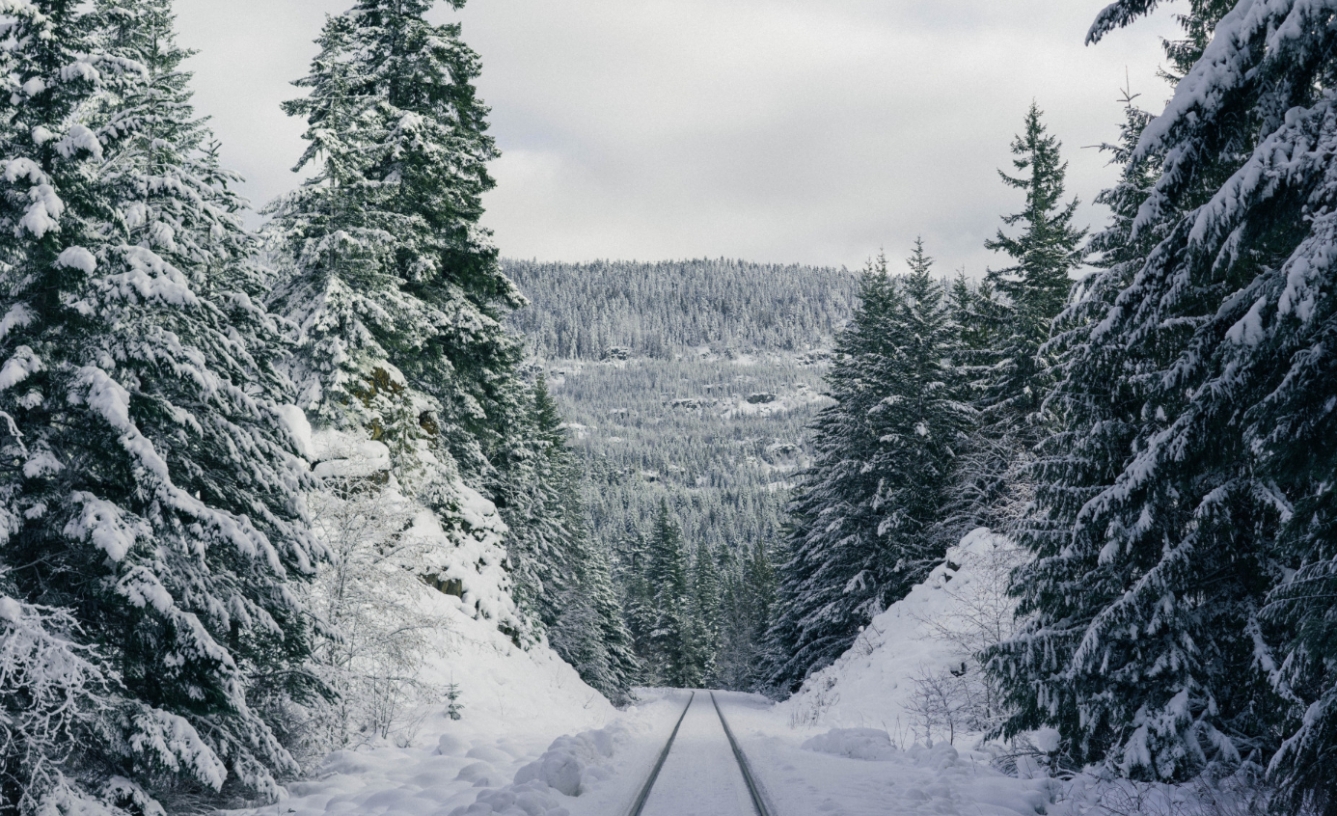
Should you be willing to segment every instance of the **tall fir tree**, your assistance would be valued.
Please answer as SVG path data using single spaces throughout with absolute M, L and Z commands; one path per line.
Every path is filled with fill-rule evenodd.
M 1058 139 L 1046 131 L 1038 105 L 1033 103 L 1025 116 L 1024 129 L 1011 144 L 1017 176 L 998 171 L 1005 185 L 1025 192 L 1025 205 L 1020 211 L 1003 217 L 1004 226 L 984 246 L 1009 257 L 1012 265 L 988 272 L 984 287 L 976 293 L 962 322 L 973 348 L 964 348 L 963 361 L 973 381 L 974 400 L 979 409 L 976 430 L 958 472 L 958 495 L 965 498 L 952 509 L 957 533 L 978 525 L 1006 528 L 1030 500 L 1032 491 L 1027 474 L 1033 448 L 1048 431 L 1041 410 L 1053 383 L 1053 358 L 1046 346 L 1054 318 L 1065 308 L 1073 285 L 1072 273 L 1083 263 L 1085 230 L 1072 225 L 1079 201 L 1064 201 L 1066 169 Z
M 513 434 L 498 461 L 509 475 L 499 501 L 509 530 L 506 541 L 516 586 L 516 598 L 521 610 L 539 619 L 559 655 L 576 667 L 585 681 L 614 700 L 625 700 L 640 669 L 613 585 L 606 551 L 589 536 L 579 493 L 583 468 L 569 443 L 558 406 L 549 393 L 544 376 L 539 375 L 532 389 L 533 410 L 525 423 L 512 427 Z
M 836 359 L 827 380 L 835 404 L 822 411 L 813 427 L 815 458 L 791 504 L 790 559 L 781 569 L 777 609 L 767 641 L 772 663 L 769 684 L 778 689 L 794 690 L 807 674 L 828 665 L 851 644 L 862 626 L 889 604 L 903 597 L 937 562 L 947 547 L 936 529 L 953 472 L 954 452 L 969 419 L 969 407 L 961 403 L 952 354 L 956 336 L 944 287 L 932 278 L 930 260 L 916 241 L 909 274 L 899 281 L 888 276 L 884 258 L 866 270 L 856 314 L 837 342 Z
M 716 676 L 724 688 L 754 690 L 766 689 L 765 643 L 775 597 L 776 573 L 764 541 L 758 540 L 725 570 L 722 590 L 720 646 L 717 661 Z
M 459 24 L 435 25 L 424 19 L 434 0 L 358 0 L 350 10 L 327 19 L 309 75 L 296 83 L 310 94 L 285 104 L 285 112 L 307 120 L 307 147 L 298 164 L 316 171 L 298 190 L 271 205 L 273 231 L 291 256 L 291 268 L 274 292 L 273 305 L 299 325 L 294 371 L 302 405 L 326 425 L 362 427 L 391 445 L 402 480 L 422 460 L 448 480 L 457 473 L 481 488 L 497 477 L 489 456 L 525 411 L 524 391 L 514 376 L 521 349 L 501 328 L 501 316 L 524 301 L 500 270 L 488 231 L 479 226 L 482 194 L 494 186 L 485 164 L 498 154 L 486 129 L 486 110 L 472 86 L 480 71 L 478 56 L 461 41 Z M 433 502 L 426 478 L 423 499 Z
M 1160 117 L 1132 119 L 1124 133 L 1139 132 L 1121 185 L 1110 196 L 1118 217 L 1098 240 L 1109 262 L 1086 287 L 1091 294 L 1074 308 L 1055 402 L 1064 430 L 1047 448 L 1037 511 L 1022 538 L 1037 560 L 1017 576 L 1025 628 L 995 653 L 994 664 L 1018 708 L 1011 730 L 1046 721 L 1057 725 L 1075 759 L 1106 762 L 1129 775 L 1172 780 L 1243 761 L 1266 763 L 1296 809 L 1307 803 L 1328 814 L 1337 808 L 1330 766 L 1337 751 L 1337 697 L 1332 640 L 1323 621 L 1332 619 L 1329 475 L 1334 471 L 1329 408 L 1335 401 L 1331 341 L 1334 319 L 1331 155 L 1336 114 L 1327 79 L 1334 69 L 1329 12 L 1310 4 L 1195 1 L 1183 19 L 1187 37 L 1168 48 L 1178 79 L 1175 94 Z M 1088 39 L 1093 40 L 1147 12 L 1156 4 L 1126 0 L 1102 11 Z
M 531 410 L 498 459 L 513 477 L 498 501 L 509 529 L 506 543 L 516 585 L 516 598 L 522 609 L 550 628 L 561 614 L 561 600 L 568 597 L 582 557 L 577 540 L 584 534 L 579 493 L 580 465 L 568 442 L 559 410 L 541 374 L 533 385 Z
M 39 0 L 5 6 L 0 129 L 0 229 L 4 229 L 0 394 L 4 544 L 0 556 L 4 601 L 0 637 L 25 649 L 7 652 L 7 683 L 1 692 L 7 735 L 0 761 L 0 798 L 15 812 L 161 813 L 159 801 L 227 789 L 265 796 L 277 793 L 276 776 L 298 770 L 255 698 L 298 693 L 311 632 L 290 584 L 311 572 L 316 556 L 298 498 L 304 472 L 275 401 L 284 396 L 265 349 L 248 345 L 219 304 L 202 294 L 245 247 L 233 212 L 236 202 L 206 145 L 207 132 L 192 113 L 168 1 L 82 3 Z M 67 672 L 26 660 L 52 648 L 52 638 L 65 643 Z M 65 718 L 62 733 L 9 729 L 34 717 Z M 50 693 L 55 674 L 77 712 L 34 709 L 57 701 Z
M 647 558 L 645 573 L 644 601 L 649 607 L 642 612 L 646 615 L 643 659 L 652 682 L 675 687 L 693 688 L 701 686 L 710 667 L 704 632 L 700 622 L 692 580 L 691 562 L 680 530 L 666 503 L 662 502 L 646 544 Z
M 699 540 L 692 564 L 692 578 L 693 610 L 702 654 L 704 680 L 713 684 L 716 679 L 717 660 L 720 644 L 722 579 L 715 557 L 705 540 Z

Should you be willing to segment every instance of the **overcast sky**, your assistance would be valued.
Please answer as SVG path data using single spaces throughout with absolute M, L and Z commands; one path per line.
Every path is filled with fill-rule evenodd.
M 1169 88 L 1154 75 L 1162 63 L 1158 37 L 1172 31 L 1167 13 L 1085 48 L 1083 34 L 1105 0 L 472 0 L 462 13 L 439 8 L 436 18 L 462 20 L 465 40 L 483 56 L 480 93 L 492 109 L 492 132 L 505 155 L 492 166 L 499 187 L 486 198 L 486 218 L 505 256 L 550 260 L 657 259 L 727 256 L 759 261 L 858 266 L 881 247 L 898 259 L 920 233 L 944 272 L 963 267 L 976 276 L 1002 260 L 981 248 L 1003 213 L 1019 209 L 1020 194 L 1001 185 L 995 169 L 1008 166 L 1010 143 L 1032 98 L 1040 104 L 1070 163 L 1069 191 L 1083 199 L 1082 222 L 1099 226 L 1105 214 L 1088 203 L 1114 176 L 1103 155 L 1084 147 L 1113 139 L 1122 114 L 1118 96 L 1127 75 L 1146 108 L 1159 112 Z M 192 60 L 198 109 L 211 116 L 228 164 L 247 178 L 244 191 L 257 207 L 298 182 L 290 170 L 301 151 L 302 122 L 287 119 L 277 106 L 296 92 L 288 83 L 305 73 L 325 14 L 341 12 L 352 0 L 177 0 L 181 39 L 201 53 Z

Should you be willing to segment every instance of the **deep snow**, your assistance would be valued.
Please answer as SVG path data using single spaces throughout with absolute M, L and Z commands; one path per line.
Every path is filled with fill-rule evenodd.
M 1071 816 L 1128 812 L 1183 816 L 1227 810 L 1241 813 L 1259 794 L 1247 783 L 1228 782 L 1217 789 L 1111 782 L 1090 771 L 1060 782 L 1044 774 L 1033 758 L 1010 756 L 1011 776 L 998 769 L 1007 750 L 965 729 L 951 736 L 926 730 L 916 696 L 924 676 L 958 671 L 981 636 L 1011 618 L 1005 573 L 1021 556 L 1006 538 L 977 529 L 949 552 L 946 561 L 906 598 L 877 617 L 850 650 L 831 666 L 813 675 L 798 694 L 780 705 L 752 694 L 716 692 L 720 706 L 777 816 L 894 816 L 898 814 L 969 814 L 973 816 Z M 382 742 L 332 754 L 311 778 L 289 786 L 287 799 L 237 816 L 316 816 L 321 813 L 366 816 L 621 816 L 627 812 L 689 698 L 686 690 L 639 689 L 636 704 L 618 712 L 542 643 L 522 651 L 473 605 L 424 587 L 423 603 L 450 621 L 427 666 L 437 681 L 462 688 L 463 720 L 453 721 L 437 706 L 403 746 Z M 699 693 L 647 804 L 646 816 L 743 816 L 753 811 L 708 695 Z M 1042 749 L 1051 735 L 1034 734 L 1030 743 Z

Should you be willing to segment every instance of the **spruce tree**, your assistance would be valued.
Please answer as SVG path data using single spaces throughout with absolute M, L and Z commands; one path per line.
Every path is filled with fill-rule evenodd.
M 513 372 L 521 354 L 498 320 L 523 299 L 500 271 L 488 231 L 479 226 L 481 195 L 494 186 L 485 164 L 498 154 L 486 130 L 486 108 L 477 98 L 472 83 L 479 74 L 479 57 L 461 41 L 459 24 L 433 25 L 424 19 L 434 0 L 358 0 L 348 12 L 328 18 L 309 75 L 295 83 L 310 93 L 283 106 L 289 114 L 307 119 L 307 148 L 297 165 L 317 171 L 294 193 L 272 204 L 273 231 L 292 257 L 292 267 L 274 293 L 273 304 L 299 325 L 294 370 L 302 405 L 327 425 L 364 428 L 391 444 L 401 479 L 422 460 L 448 480 L 457 472 L 479 487 L 497 476 L 489 457 L 524 411 L 524 399 Z
M 887 382 L 895 354 L 887 327 L 890 312 L 899 306 L 899 294 L 888 274 L 884 256 L 867 266 L 862 277 L 858 303 L 851 320 L 839 336 L 827 384 L 834 404 L 822 410 L 812 426 L 814 463 L 802 476 L 789 508 L 790 524 L 785 537 L 791 557 L 780 567 L 776 614 L 767 635 L 768 685 L 780 691 L 795 691 L 808 673 L 830 663 L 851 644 L 860 627 L 880 609 L 881 600 L 872 571 L 880 564 L 879 519 L 871 504 L 880 476 L 864 466 L 867 457 L 877 448 L 877 435 L 866 418 L 889 389 Z
M 1047 347 L 1053 321 L 1066 306 L 1073 283 L 1071 275 L 1084 261 L 1083 239 L 1087 231 L 1072 224 L 1078 200 L 1064 201 L 1067 163 L 1061 160 L 1059 141 L 1045 130 L 1040 109 L 1033 102 L 1025 117 L 1024 130 L 1011 145 L 1017 176 L 998 171 L 1005 185 L 1025 192 L 1024 209 L 1002 217 L 1005 228 L 1016 228 L 1012 236 L 1002 227 L 984 246 L 1008 256 L 1012 265 L 989 271 L 984 286 L 967 307 L 966 342 L 988 345 L 966 350 L 963 361 L 973 378 L 974 401 L 980 411 L 977 428 L 959 474 L 958 494 L 973 503 L 953 508 L 957 532 L 980 525 L 1002 528 L 1010 525 L 1030 498 L 1032 490 L 1027 472 L 1033 448 L 1048 432 L 1041 408 L 1053 384 L 1053 358 Z
M 699 621 L 691 578 L 691 566 L 681 532 L 666 503 L 662 502 L 647 543 L 648 562 L 645 574 L 650 621 L 646 638 L 646 651 L 643 655 L 652 681 L 675 687 L 690 688 L 700 687 L 709 668 L 704 633 Z
M 699 634 L 703 673 L 706 680 L 714 682 L 720 639 L 721 613 L 721 577 L 716 559 L 704 539 L 698 542 L 692 566 L 693 611 L 696 630 Z
M 995 653 L 994 665 L 1019 709 L 1009 729 L 1055 723 L 1078 761 L 1103 761 L 1129 775 L 1172 780 L 1241 761 L 1266 762 L 1296 807 L 1308 802 L 1330 813 L 1337 796 L 1328 772 L 1337 750 L 1332 640 L 1322 623 L 1334 607 L 1323 589 L 1332 565 L 1325 523 L 1333 460 L 1327 407 L 1335 400 L 1329 347 L 1333 317 L 1331 201 L 1332 98 L 1326 79 L 1333 70 L 1329 16 L 1304 5 L 1198 1 L 1184 18 L 1187 37 L 1169 50 L 1182 75 L 1164 113 L 1154 119 L 1131 118 L 1125 134 L 1139 131 L 1122 183 L 1110 197 L 1118 216 L 1100 243 L 1109 262 L 1086 286 L 1091 295 L 1073 309 L 1055 402 L 1064 430 L 1045 450 L 1037 510 L 1021 538 L 1037 557 L 1017 578 L 1025 625 L 1020 635 Z M 1151 3 L 1118 2 L 1102 13 L 1090 35 L 1092 41 L 1150 10 Z
M 209 293 L 209 280 L 244 250 L 227 181 L 204 146 L 208 134 L 192 114 L 167 0 L 88 5 L 60 0 L 39 0 L 6 8 L 0 124 L 0 226 L 10 237 L 3 243 L 0 415 L 3 419 L 3 545 L 4 641 L 46 648 L 53 636 L 67 645 L 66 699 L 78 704 L 61 741 L 43 748 L 39 732 L 11 732 L 0 760 L 0 797 L 22 814 L 104 808 L 127 813 L 153 812 L 175 795 L 231 789 L 267 796 L 277 793 L 276 776 L 298 770 L 255 698 L 300 694 L 301 664 L 309 649 L 309 624 L 289 583 L 311 572 L 315 557 L 298 498 L 304 471 L 280 415 L 281 383 L 265 360 L 273 351 L 250 346 Z M 29 670 L 1 691 L 6 722 L 18 722 L 52 699 L 50 677 Z
M 498 460 L 512 476 L 498 502 L 508 527 L 507 548 L 515 581 L 517 602 L 523 611 L 537 618 L 545 626 L 552 627 L 561 613 L 562 599 L 569 597 L 581 564 L 584 529 L 579 493 L 580 464 L 568 443 L 559 410 L 541 374 L 533 385 L 531 410 Z
M 619 603 L 613 589 L 608 558 L 600 543 L 590 539 L 580 498 L 581 465 L 569 443 L 558 406 L 550 394 L 541 374 L 532 389 L 533 408 L 527 422 L 517 428 L 501 462 L 510 475 L 500 501 L 508 527 L 507 550 L 512 563 L 518 605 L 545 626 L 551 643 L 562 658 L 576 667 L 585 681 L 616 701 L 625 700 L 639 668 Z
M 862 626 L 889 604 L 903 597 L 941 558 L 947 542 L 935 527 L 946 501 L 954 457 L 969 418 L 969 408 L 960 401 L 956 371 L 951 359 L 956 334 L 943 286 L 932 278 L 931 262 L 918 241 L 909 262 L 910 274 L 899 280 L 888 277 L 884 258 L 869 266 L 862 285 L 860 307 L 838 341 L 835 360 L 827 381 L 836 404 L 822 411 L 813 427 L 815 459 L 791 503 L 790 559 L 781 569 L 777 611 L 767 641 L 773 663 L 769 683 L 779 689 L 796 689 L 806 675 L 829 664 L 851 644 Z

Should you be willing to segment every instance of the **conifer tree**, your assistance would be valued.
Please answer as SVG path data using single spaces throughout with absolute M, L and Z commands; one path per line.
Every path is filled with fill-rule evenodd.
M 1307 802 L 1328 813 L 1337 797 L 1328 768 L 1336 752 L 1331 640 L 1321 623 L 1334 607 L 1322 588 L 1332 568 L 1324 526 L 1332 459 L 1326 406 L 1334 399 L 1329 346 L 1334 309 L 1330 177 L 1334 99 L 1324 80 L 1333 69 L 1329 17 L 1306 4 L 1197 1 L 1184 18 L 1187 37 L 1169 50 L 1182 75 L 1164 114 L 1130 119 L 1125 135 L 1139 131 L 1122 183 L 1110 197 L 1118 217 L 1100 242 L 1109 264 L 1087 285 L 1091 295 L 1073 309 L 1055 403 L 1064 431 L 1047 447 L 1037 510 L 1022 538 L 1038 559 L 1017 576 L 1025 628 L 996 653 L 994 665 L 1019 709 L 1010 729 L 1044 721 L 1057 725 L 1078 761 L 1103 761 L 1129 775 L 1166 779 L 1189 777 L 1213 763 L 1266 762 L 1296 808 Z M 1090 41 L 1149 11 L 1155 3 L 1115 2 L 1096 21 Z
M 705 540 L 699 540 L 697 546 L 692 567 L 693 610 L 696 627 L 701 640 L 699 647 L 702 653 L 703 671 L 706 679 L 713 680 L 715 675 L 716 659 L 720 646 L 721 604 L 721 576 L 714 556 Z
M 691 566 L 682 535 L 665 502 L 661 502 L 660 509 L 647 542 L 646 594 L 651 605 L 648 611 L 651 617 L 643 657 L 652 680 L 669 686 L 691 688 L 700 687 L 709 669 L 704 633 L 697 612 L 691 577 Z
M 497 154 L 472 83 L 479 73 L 479 57 L 461 41 L 459 24 L 433 25 L 424 19 L 434 0 L 358 0 L 348 12 L 328 18 L 310 74 L 296 83 L 310 95 L 285 104 L 287 113 L 307 119 L 307 148 L 297 165 L 317 170 L 299 190 L 272 205 L 274 231 L 292 256 L 292 268 L 275 292 L 274 305 L 299 325 L 294 370 L 302 405 L 328 425 L 365 428 L 390 443 L 403 481 L 415 461 L 425 460 L 448 479 L 457 471 L 479 487 L 496 476 L 488 457 L 523 413 L 525 400 L 513 374 L 521 352 L 499 323 L 500 316 L 524 301 L 501 272 L 487 231 L 479 226 L 481 195 L 494 185 L 484 165 Z
M 790 559 L 781 570 L 778 609 L 767 641 L 774 665 L 768 683 L 779 689 L 794 689 L 808 673 L 828 665 L 852 643 L 860 628 L 889 604 L 903 597 L 946 551 L 945 539 L 934 530 L 945 503 L 955 452 L 968 421 L 969 407 L 960 402 L 952 356 L 956 335 L 944 289 L 931 275 L 931 263 L 918 240 L 908 262 L 911 273 L 899 281 L 888 277 L 884 258 L 868 266 L 855 316 L 838 341 L 837 355 L 827 381 L 836 404 L 822 411 L 813 427 L 815 459 L 791 503 Z
M 275 776 L 297 770 L 254 695 L 293 695 L 309 645 L 309 624 L 289 584 L 312 570 L 315 557 L 297 495 L 305 477 L 274 399 L 283 396 L 264 349 L 250 346 L 210 296 L 209 277 L 232 263 L 244 247 L 227 181 L 206 148 L 207 132 L 192 114 L 167 0 L 97 4 L 42 0 L 5 7 L 0 133 L 0 229 L 4 229 L 0 386 L 3 516 L 3 640 L 29 644 L 35 656 L 58 640 L 67 645 L 63 697 L 76 705 L 44 712 L 67 719 L 60 740 L 43 746 L 40 732 L 10 730 L 0 760 L 0 797 L 21 813 L 85 811 L 149 814 L 177 793 L 233 789 L 263 796 L 276 794 Z M 0 691 L 7 730 L 52 702 L 52 664 L 31 664 Z
M 887 383 L 896 356 L 887 327 L 890 312 L 899 306 L 899 294 L 888 274 L 884 256 L 867 265 L 862 278 L 858 303 L 851 320 L 839 336 L 827 384 L 836 403 L 822 410 L 812 426 L 814 462 L 794 492 L 787 541 L 791 557 L 780 567 L 777 612 L 766 637 L 770 665 L 768 685 L 782 691 L 794 691 L 808 673 L 832 662 L 852 641 L 860 627 L 879 610 L 881 599 L 872 576 L 880 557 L 877 515 L 871 505 L 879 477 L 864 462 L 877 445 L 877 436 L 866 417 L 890 389 Z
M 537 618 L 545 626 L 552 627 L 561 613 L 561 600 L 571 596 L 572 585 L 580 569 L 584 531 L 579 493 L 580 465 L 568 443 L 559 410 L 541 374 L 533 385 L 531 410 L 497 460 L 512 476 L 497 500 L 509 530 L 506 541 L 516 586 L 516 599 L 522 610 Z
M 767 679 L 765 667 L 765 643 L 775 597 L 775 571 L 764 542 L 758 541 L 742 555 L 742 560 L 726 571 L 722 590 L 720 647 L 718 653 L 716 677 L 727 689 L 764 690 Z
M 1067 163 L 1060 159 L 1060 142 L 1046 131 L 1038 105 L 1032 104 L 1026 115 L 1023 132 L 1012 142 L 1013 166 L 1021 175 L 998 172 L 1006 186 L 1025 191 L 1025 208 L 1002 218 L 1005 227 L 1017 228 L 1014 236 L 1002 228 L 984 246 L 1008 256 L 1013 265 L 988 272 L 986 286 L 969 306 L 970 317 L 962 321 L 973 342 L 987 341 L 987 346 L 966 353 L 966 363 L 974 381 L 975 401 L 980 411 L 971 449 L 963 459 L 958 493 L 974 505 L 954 508 L 957 531 L 978 525 L 1007 527 L 1031 497 L 1027 469 L 1032 449 L 1047 433 L 1041 409 L 1053 383 L 1053 359 L 1046 349 L 1053 320 L 1066 306 L 1073 283 L 1071 274 L 1084 262 L 1082 243 L 1087 231 L 1072 224 L 1078 200 L 1064 201 Z

